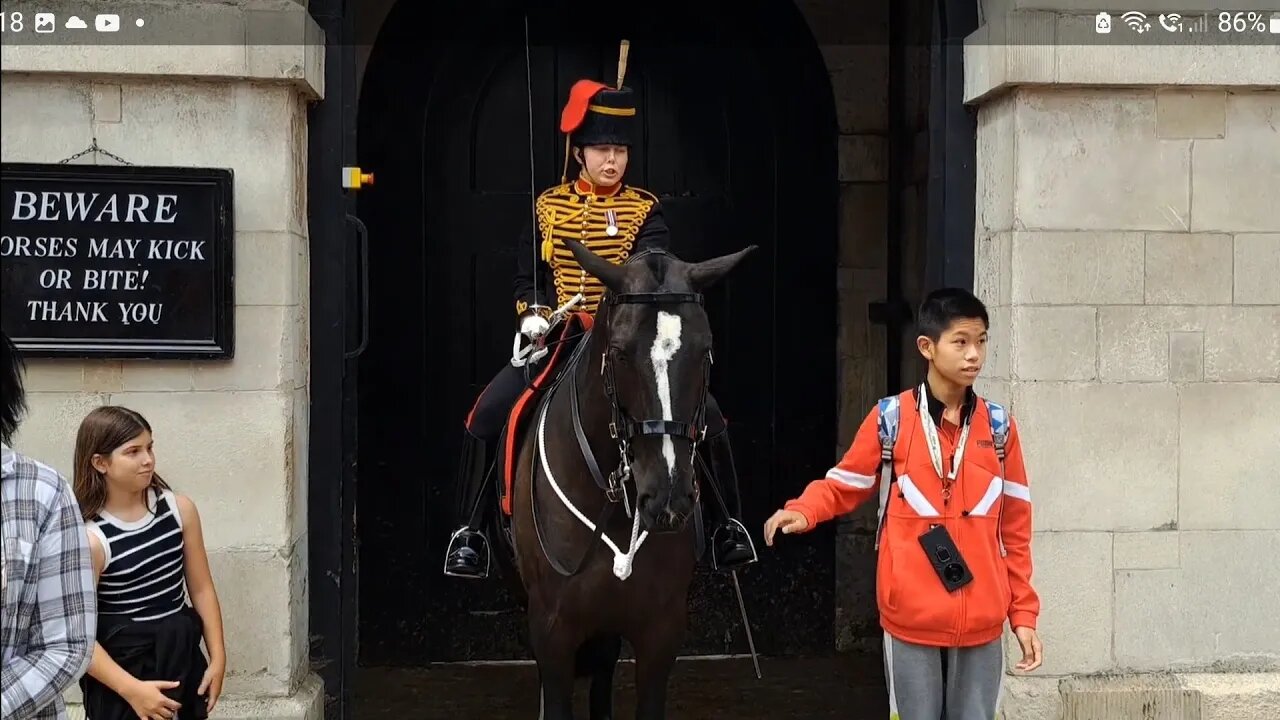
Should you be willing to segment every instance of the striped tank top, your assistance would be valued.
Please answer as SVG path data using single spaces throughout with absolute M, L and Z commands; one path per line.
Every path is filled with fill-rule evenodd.
M 98 584 L 98 612 L 103 615 L 125 615 L 136 621 L 156 620 L 176 613 L 184 607 L 186 598 L 184 547 L 181 519 L 173 493 L 166 489 L 158 492 L 147 491 L 153 510 L 134 522 L 124 521 L 103 510 L 96 519 L 88 523 L 89 530 L 96 534 L 105 551 L 106 563 Z

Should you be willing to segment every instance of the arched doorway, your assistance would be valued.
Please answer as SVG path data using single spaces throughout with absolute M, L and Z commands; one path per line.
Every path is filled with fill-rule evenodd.
M 743 482 L 747 524 L 756 534 L 767 513 L 825 467 L 836 437 L 836 298 L 832 272 L 836 259 L 836 130 L 830 85 L 820 56 L 798 11 L 786 0 L 748 4 L 731 14 L 674 2 L 631 7 L 523 4 L 499 0 L 461 4 L 397 3 L 369 57 L 359 105 L 359 164 L 377 174 L 377 186 L 359 196 L 359 214 L 369 226 L 370 342 L 359 363 L 358 543 L 360 664 L 413 665 L 430 662 L 521 657 L 522 618 L 496 582 L 478 584 L 448 579 L 440 573 L 443 548 L 452 526 L 454 472 L 463 418 L 475 396 L 509 354 L 514 322 L 510 288 L 515 261 L 513 244 L 530 206 L 530 109 L 533 116 L 533 183 L 539 190 L 558 180 L 564 153 L 554 126 L 569 85 L 579 77 L 614 78 L 620 37 L 633 43 L 627 82 L 640 94 L 645 129 L 628 179 L 663 198 L 678 254 L 696 260 L 758 243 L 761 250 L 708 299 L 718 350 L 713 386 L 731 422 Z M 834 577 L 830 535 L 824 531 L 781 548 L 742 577 L 758 646 L 771 654 L 822 652 L 831 647 Z M 687 653 L 742 653 L 746 648 L 734 599 L 724 579 L 706 574 L 699 580 Z M 525 20 L 532 43 L 526 69 Z

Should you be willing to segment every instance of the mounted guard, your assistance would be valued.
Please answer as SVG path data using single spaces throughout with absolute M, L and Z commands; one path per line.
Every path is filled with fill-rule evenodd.
M 562 182 L 538 195 L 533 207 L 537 228 L 527 227 L 518 240 L 518 268 L 513 288 L 519 330 L 512 358 L 480 394 L 465 423 L 464 446 L 459 471 L 459 526 L 450 539 L 444 569 L 446 575 L 477 579 L 488 577 L 491 549 L 483 530 L 493 505 L 493 473 L 486 472 L 487 449 L 503 434 L 514 404 L 548 361 L 548 331 L 571 311 L 593 316 L 606 289 L 599 279 L 588 274 L 563 240 L 576 240 L 597 255 L 618 266 L 645 250 L 666 250 L 671 238 L 659 199 L 654 194 L 623 182 L 637 125 L 635 94 L 622 84 L 627 56 L 624 44 L 617 87 L 585 79 L 573 84 L 559 124 L 566 143 Z M 741 520 L 740 495 L 727 426 L 715 400 L 708 395 L 706 403 L 706 446 L 716 497 L 709 502 L 714 528 L 709 538 L 712 566 L 719 570 L 735 570 L 758 560 L 754 545 Z M 580 167 L 576 179 L 567 182 L 570 157 Z M 530 343 L 520 349 L 522 335 Z

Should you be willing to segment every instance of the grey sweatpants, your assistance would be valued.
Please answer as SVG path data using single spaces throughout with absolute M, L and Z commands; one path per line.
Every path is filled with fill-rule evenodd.
M 1000 696 L 1004 667 L 1004 655 L 1000 638 L 981 646 L 961 648 L 945 648 L 917 645 L 897 639 L 885 632 L 884 637 L 884 650 L 891 720 L 994 720 Z

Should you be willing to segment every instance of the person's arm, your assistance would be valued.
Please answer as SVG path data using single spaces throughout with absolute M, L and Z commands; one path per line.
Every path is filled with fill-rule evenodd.
M 126 700 L 138 715 L 150 714 L 149 710 L 159 713 L 163 708 L 171 714 L 181 708 L 180 704 L 164 696 L 159 690 L 178 687 L 178 682 L 166 681 L 140 681 L 114 661 L 100 642 L 95 641 L 87 672 L 90 676 Z M 90 531 L 88 537 L 93 569 L 93 579 L 95 587 L 107 563 L 105 547 L 95 532 Z
M 878 434 L 878 409 L 873 409 L 860 426 L 851 445 L 838 463 L 827 472 L 824 478 L 810 482 L 800 497 L 786 502 L 784 509 L 799 512 L 807 522 L 806 531 L 812 530 L 818 524 L 852 511 L 863 502 L 875 495 L 877 489 L 881 452 Z
M 209 657 L 209 666 L 196 693 L 207 697 L 207 710 L 212 712 L 220 695 L 225 674 L 226 660 L 222 616 L 219 602 L 210 569 L 199 516 L 196 506 L 188 497 L 179 495 L 176 501 L 182 520 L 186 580 L 193 607 L 202 620 L 204 641 Z
M 64 479 L 58 476 L 48 515 L 40 528 L 33 559 L 36 564 L 36 601 L 31 620 L 34 633 L 26 653 L 8 660 L 0 671 L 0 693 L 3 699 L 2 720 L 30 717 L 49 705 L 83 674 L 89 662 L 96 629 L 96 601 L 86 532 L 75 497 Z
M 546 264 L 540 256 L 541 243 L 536 241 L 536 232 L 531 223 L 525 227 L 517 241 L 517 269 L 513 285 L 517 316 L 524 316 L 532 306 L 548 306 L 549 289 L 546 282 Z M 550 314 L 550 309 L 539 311 L 545 316 Z
M 1031 544 L 1032 528 L 1032 511 L 1030 491 L 1016 423 L 1011 419 L 1009 434 L 1006 445 L 1004 496 L 1002 500 L 1001 527 L 1003 541 L 1007 552 L 1006 563 L 1012 598 L 1008 616 L 1011 627 L 1036 627 L 1040 606 L 1038 595 L 1031 584 L 1032 570 Z
M 636 235 L 634 252 L 639 252 L 648 249 L 661 249 L 666 250 L 670 248 L 670 241 L 671 231 L 665 220 L 663 208 L 660 201 L 653 205 Z

